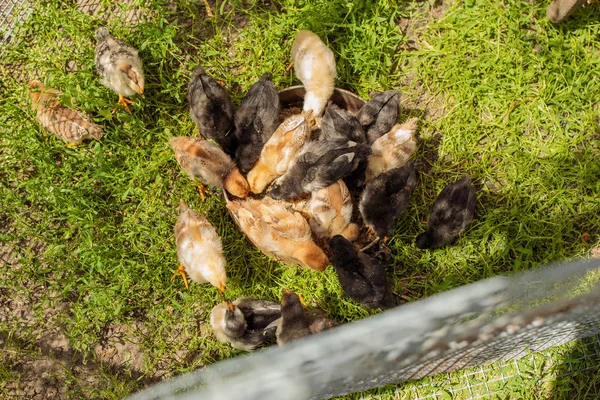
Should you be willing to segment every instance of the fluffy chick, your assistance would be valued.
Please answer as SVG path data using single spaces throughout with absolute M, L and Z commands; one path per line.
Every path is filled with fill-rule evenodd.
M 268 325 L 281 316 L 280 305 L 271 301 L 248 298 L 239 298 L 233 302 L 229 301 L 221 303 L 214 307 L 211 313 L 210 323 L 217 339 L 222 342 L 231 344 L 233 348 L 246 351 L 252 351 L 264 344 L 274 337 L 276 329 L 275 327 L 268 327 Z
M 431 208 L 430 215 L 427 222 L 427 230 L 416 238 L 416 246 L 421 249 L 435 249 L 451 243 L 463 232 L 467 230 L 474 217 L 476 206 L 476 200 L 475 189 L 472 184 L 469 175 L 457 181 L 446 186 L 440 193 Z
M 381 238 L 389 237 L 392 234 L 395 220 L 398 215 L 405 210 L 408 205 L 417 182 L 417 173 L 413 162 L 404 166 L 386 172 L 380 175 L 367 184 L 361 196 L 359 207 L 360 212 L 366 225 L 376 233 Z
M 362 252 L 357 252 L 351 242 L 350 242 L 341 235 L 337 235 L 330 239 L 329 244 L 332 254 L 332 262 L 343 290 L 347 293 L 349 297 L 363 305 L 370 308 L 389 308 L 394 306 L 394 302 L 393 295 L 387 281 L 385 269 L 375 260 Z
M 279 125 L 279 115 L 280 105 L 278 93 L 272 81 L 272 74 L 266 73 L 261 76 L 259 80 L 251 86 L 236 112 L 235 117 L 235 134 L 239 143 L 235 155 L 237 164 L 243 173 L 247 173 L 257 161 L 264 145 L 270 138 Z
M 303 108 L 304 111 L 312 111 L 314 117 L 320 117 L 326 105 L 334 90 L 334 83 L 336 75 L 336 68 L 334 55 L 331 49 L 326 46 L 316 34 L 307 30 L 300 30 L 296 36 L 291 51 L 295 74 L 305 87 L 306 91 Z
M 273 184 L 269 194 L 273 199 L 290 199 L 295 198 L 303 194 L 312 192 L 328 186 L 353 172 L 361 161 L 366 159 L 370 151 L 369 146 L 344 139 L 339 139 L 330 141 L 315 141 L 307 143 L 301 150 L 297 157 L 284 175 Z
M 405 165 L 417 148 L 417 144 L 414 135 L 419 121 L 415 118 L 411 118 L 406 123 L 396 125 L 386 134 L 375 140 L 371 147 L 371 153 L 368 158 L 368 163 L 366 171 L 366 180 L 368 182 L 382 173 L 401 166 Z
M 366 136 L 362 127 L 356 116 L 332 103 L 327 108 L 321 122 L 319 140 L 325 140 L 344 139 L 353 141 L 359 143 L 367 143 Z
M 303 266 L 322 272 L 327 266 L 329 262 L 327 257 L 321 248 L 312 240 L 310 226 L 303 216 L 297 212 L 291 212 L 281 203 L 271 200 L 266 197 L 261 200 L 232 201 L 227 204 L 227 208 L 233 212 L 237 219 L 241 229 L 255 246 L 268 256 L 273 256 L 287 264 Z
M 234 156 L 237 145 L 237 141 L 234 131 L 234 106 L 228 93 L 218 82 L 208 75 L 205 72 L 201 66 L 197 66 L 192 73 L 188 87 L 188 91 L 187 98 L 190 104 L 189 111 L 192 120 L 197 124 L 200 133 L 203 137 L 214 140 L 229 156 Z
M 312 115 L 310 112 L 304 115 L 293 116 L 285 120 L 276 130 L 265 144 L 261 152 L 258 160 L 247 176 L 251 191 L 257 194 L 262 192 L 269 183 L 286 172 L 300 149 L 310 138 L 310 130 L 308 122 Z
M 338 323 L 318 313 L 305 310 L 298 295 L 291 291 L 285 290 L 282 297 L 281 308 L 281 318 L 270 325 L 277 326 L 276 336 L 277 342 L 280 346 L 303 337 L 339 326 Z
M 179 217 L 174 229 L 176 240 L 177 253 L 180 264 L 180 273 L 183 269 L 194 282 L 201 283 L 207 282 L 223 291 L 226 285 L 226 261 L 223 255 L 221 239 L 215 229 L 205 217 L 187 206 L 182 200 L 179 207 Z
M 182 169 L 193 179 L 197 178 L 204 184 L 216 187 L 223 188 L 233 195 L 244 199 L 249 194 L 249 186 L 247 181 L 241 174 L 230 157 L 226 154 L 217 146 L 207 141 L 198 138 L 180 137 L 171 137 L 169 141 L 175 153 L 175 156 Z
M 364 104 L 357 114 L 357 118 L 361 124 L 367 136 L 368 143 L 371 144 L 380 137 L 391 130 L 398 118 L 399 112 L 399 102 L 398 104 L 399 94 L 393 90 L 388 90 L 374 96 L 371 100 Z
M 29 88 L 31 89 L 30 96 L 32 103 L 31 108 L 36 111 L 36 118 L 43 127 L 61 139 L 69 145 L 75 145 L 80 143 L 86 139 L 100 139 L 102 136 L 102 128 L 96 124 L 79 111 L 67 107 L 58 102 L 57 98 L 61 95 L 61 92 L 46 87 L 40 81 L 34 80 L 29 83 Z
M 96 36 L 97 42 L 95 52 L 95 62 L 97 71 L 102 79 L 102 84 L 108 88 L 116 92 L 119 96 L 118 104 L 122 104 L 129 113 L 130 111 L 128 104 L 135 104 L 131 101 L 124 98 L 138 93 L 143 96 L 144 88 L 144 76 L 142 62 L 136 49 L 129 44 L 112 36 L 105 27 L 101 27 L 96 32 Z
M 325 237 L 329 238 L 336 235 L 341 235 L 352 242 L 357 239 L 359 232 L 358 226 L 351 222 L 353 207 L 351 197 L 347 187 L 342 180 L 338 180 L 337 182 L 324 188 L 312 193 L 308 206 L 310 215 L 309 223 L 316 236 L 321 238 Z

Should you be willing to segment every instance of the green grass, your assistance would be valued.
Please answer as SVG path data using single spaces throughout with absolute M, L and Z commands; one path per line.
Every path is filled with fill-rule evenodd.
M 16 296 L 32 300 L 34 316 L 20 328 L 18 316 L 0 320 L 0 332 L 12 349 L 0 371 L 0 393 L 17 372 L 20 358 L 34 357 L 42 351 L 35 345 L 39 333 L 52 324 L 62 327 L 78 360 L 95 361 L 94 349 L 112 326 L 125 325 L 145 356 L 141 370 L 97 368 L 100 384 L 85 384 L 81 374 L 71 369 L 63 382 L 70 397 L 118 398 L 148 384 L 158 369 L 167 378 L 241 353 L 215 341 L 208 324 L 209 311 L 218 300 L 216 288 L 192 284 L 188 290 L 170 276 L 177 265 L 173 231 L 179 199 L 205 214 L 221 235 L 228 264 L 229 295 L 279 299 L 284 287 L 302 293 L 306 301 L 343 323 L 373 315 L 344 296 L 332 268 L 321 274 L 287 267 L 268 259 L 248 243 L 234 225 L 218 195 L 201 203 L 194 186 L 181 172 L 167 143 L 170 136 L 195 134 L 195 127 L 187 112 L 186 88 L 192 68 L 200 62 L 216 79 L 223 81 L 236 102 L 263 72 L 272 72 L 279 90 L 298 83 L 286 66 L 296 30 L 313 29 L 335 50 L 338 69 L 337 85 L 367 98 L 371 91 L 395 88 L 402 90 L 403 116 L 420 116 L 422 143 L 417 155 L 422 177 L 408 212 L 398 220 L 390 245 L 389 273 L 402 302 L 415 300 L 494 275 L 530 269 L 549 262 L 583 256 L 598 242 L 600 230 L 600 135 L 598 131 L 600 22 L 598 5 L 580 10 L 575 17 L 557 27 L 545 19 L 545 2 L 507 1 L 458 1 L 441 6 L 446 14 L 440 19 L 433 16 L 440 4 L 384 1 L 329 2 L 322 0 L 259 2 L 224 1 L 215 5 L 216 19 L 205 20 L 201 2 L 177 0 L 168 5 L 160 1 L 134 2 L 152 15 L 151 20 L 129 28 L 117 16 L 107 21 L 111 32 L 137 46 L 144 61 L 147 84 L 145 100 L 137 98 L 131 115 L 111 112 L 117 96 L 100 84 L 94 69 L 94 30 L 106 22 L 78 11 L 70 1 L 50 2 L 37 6 L 0 60 L 0 160 L 0 240 L 13 248 L 19 267 L 5 263 L 0 274 L 0 291 L 3 303 Z M 468 172 L 478 186 L 478 216 L 470 231 L 451 246 L 435 251 L 420 251 L 412 245 L 431 204 L 443 186 Z M 27 95 L 27 80 L 36 76 L 65 93 L 62 101 L 90 112 L 104 128 L 104 138 L 70 150 L 36 124 Z M 410 383 L 371 392 L 386 397 L 411 398 Z M 68 306 L 49 321 L 43 304 Z M 530 397 L 513 386 L 505 388 L 507 398 Z M 583 391 L 574 383 L 566 389 L 565 396 Z M 66 62 L 74 60 L 77 70 L 65 73 Z M 548 353 L 557 364 L 563 355 L 559 350 Z M 583 232 L 591 232 L 588 244 L 580 239 Z M 399 27 L 409 17 L 408 32 Z M 444 376 L 432 380 L 445 386 Z M 535 378 L 544 371 L 532 370 Z

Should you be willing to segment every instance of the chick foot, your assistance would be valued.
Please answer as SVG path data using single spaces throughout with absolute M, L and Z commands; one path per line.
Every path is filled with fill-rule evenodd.
M 186 289 L 190 289 L 189 288 L 187 277 L 185 271 L 185 267 L 184 269 L 183 265 L 179 265 L 178 269 L 175 271 L 171 279 L 173 279 L 179 274 L 182 276 Z
M 118 104 L 122 105 L 126 110 L 129 113 L 131 113 L 131 111 L 128 105 L 129 104 L 134 104 L 136 103 L 132 101 L 125 98 L 124 96 L 120 95 L 119 96 Z M 116 111 L 116 108 L 115 109 Z
M 80 145 L 82 143 L 66 143 L 65 146 L 69 148 L 74 148 Z
M 210 189 L 208 189 L 205 185 L 201 183 L 197 183 L 197 187 L 202 200 L 204 201 L 211 193 Z
M 222 301 L 225 299 L 224 296 L 225 287 L 222 285 L 220 285 L 219 290 L 219 296 Z M 227 301 L 230 303 L 230 302 L 228 299 Z

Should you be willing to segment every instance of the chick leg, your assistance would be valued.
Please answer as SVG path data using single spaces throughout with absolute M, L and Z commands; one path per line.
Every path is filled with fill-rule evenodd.
M 175 271 L 171 279 L 174 279 L 179 273 L 183 278 L 186 289 L 190 289 L 189 288 L 187 277 L 185 271 L 185 267 L 184 269 L 183 265 L 179 265 L 178 269 Z
M 205 5 L 207 14 L 210 18 L 214 17 L 214 15 L 210 6 L 208 2 L 208 0 L 203 0 L 203 1 Z
M 82 143 L 71 142 L 73 143 L 66 143 L 65 146 L 70 148 L 74 148 L 80 145 Z
M 134 104 L 136 103 L 132 101 L 125 98 L 124 96 L 120 95 L 119 96 L 118 104 L 122 105 L 126 110 L 129 113 L 131 113 L 131 111 L 128 105 L 129 104 Z
M 203 201 L 206 199 L 206 196 L 210 195 L 211 192 L 210 191 L 205 185 L 201 183 L 197 183 L 197 187 L 199 191 L 201 197 Z

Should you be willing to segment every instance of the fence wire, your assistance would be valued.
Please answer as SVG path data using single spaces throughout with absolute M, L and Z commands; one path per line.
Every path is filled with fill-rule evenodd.
M 498 363 L 514 362 L 533 352 L 537 352 L 581 338 L 600 334 L 600 286 L 589 284 L 599 276 L 600 260 L 574 262 L 523 274 L 510 278 L 495 277 L 398 307 L 366 319 L 345 325 L 318 335 L 305 338 L 280 348 L 272 348 L 247 356 L 227 360 L 154 386 L 131 397 L 131 400 L 202 398 L 206 399 L 322 399 L 366 390 L 389 384 Z M 493 383 L 501 381 L 504 385 L 509 378 L 501 371 L 499 378 L 483 381 L 488 396 L 498 391 Z M 467 376 L 467 396 L 475 398 L 475 389 Z M 460 389 L 453 386 L 444 389 L 453 394 Z
M 29 0 L 0 0 L 0 55 L 4 48 L 10 41 L 12 39 L 15 28 L 26 19 L 30 12 L 30 8 L 27 6 L 30 4 Z

